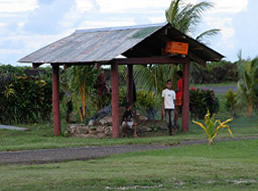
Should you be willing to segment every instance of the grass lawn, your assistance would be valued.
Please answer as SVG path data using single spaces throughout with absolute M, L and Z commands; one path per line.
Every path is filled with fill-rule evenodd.
M 171 144 L 180 142 L 181 140 L 198 139 L 205 139 L 206 137 L 204 133 L 201 128 L 193 124 L 191 124 L 189 133 L 179 133 L 172 137 L 167 136 L 168 132 L 166 131 L 162 132 L 159 136 L 134 138 L 104 139 L 90 139 L 71 137 L 66 137 L 68 138 L 62 136 L 58 137 L 53 137 L 53 130 L 50 124 L 45 125 L 41 125 L 29 126 L 33 130 L 24 132 L 17 131 L 1 130 L 0 133 L 0 151 L 22 150 L 35 149 L 58 148 L 70 147 L 89 146 L 105 145 L 126 144 L 153 144 L 157 143 L 164 144 Z M 258 136 L 258 117 L 254 117 L 252 118 L 238 118 L 234 119 L 230 126 L 232 130 L 235 137 L 246 136 Z M 231 137 L 226 130 L 222 130 L 217 137 Z M 220 116 L 222 120 L 226 119 L 227 117 Z
M 150 137 L 141 137 L 136 139 L 132 138 L 106 139 L 91 139 L 59 136 L 60 137 L 54 137 L 52 124 L 45 124 L 41 123 L 41 124 L 18 125 L 16 126 L 26 127 L 32 130 L 28 132 L 11 131 L 5 130 L 0 130 L 0 151 L 26 150 L 33 149 L 61 148 L 68 147 L 92 146 L 105 145 L 133 144 L 153 144 L 157 143 L 162 144 L 171 144 L 180 142 L 181 140 L 198 139 L 205 139 L 206 137 L 204 133 L 201 128 L 191 123 L 190 124 L 190 131 L 187 133 L 177 133 L 176 136 L 171 137 L 167 136 L 168 132 L 164 131 L 159 133 L 151 134 Z M 236 118 L 229 124 L 235 137 L 248 136 L 258 136 L 258 117 L 255 113 L 253 118 L 249 118 L 244 117 L 245 111 L 243 110 L 241 115 Z M 220 105 L 220 109 L 217 115 L 217 117 L 223 121 L 230 117 L 226 110 L 225 105 L 226 101 L 225 94 L 217 94 L 216 96 L 218 97 Z M 224 130 L 219 133 L 218 137 L 231 137 L 226 130 Z M 63 123 L 62 125 L 63 131 L 67 129 L 67 124 Z
M 83 190 L 92 190 L 96 191 L 109 190 L 153 190 L 157 191 L 176 190 L 208 190 L 212 191 L 219 190 L 258 190 L 258 151 L 257 153 L 258 140 L 249 140 L 247 141 L 219 142 L 211 146 L 206 145 L 194 145 L 164 150 L 129 153 L 121 155 L 117 155 L 103 159 L 46 164 L 42 165 L 0 165 L 0 190 L 4 190 L 8 191 L 15 190 L 58 190 L 62 191 Z
M 200 88 L 205 87 L 222 87 L 233 86 L 237 86 L 237 82 L 225 82 L 221 83 L 207 84 L 190 84 L 190 87 Z

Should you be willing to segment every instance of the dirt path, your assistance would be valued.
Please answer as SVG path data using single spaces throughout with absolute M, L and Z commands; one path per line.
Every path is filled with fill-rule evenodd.
M 30 129 L 26 128 L 16 127 L 16 126 L 2 125 L 0 123 L 0 130 L 3 129 L 9 130 L 24 131 L 30 131 Z
M 207 143 L 207 140 L 188 140 L 186 141 L 181 141 L 180 143 L 171 145 L 160 145 L 156 144 L 140 145 L 119 145 L 88 147 L 67 148 L 57 149 L 52 149 L 32 150 L 22 151 L 4 152 L 0 152 L 0 164 L 36 164 L 56 162 L 78 160 L 86 160 L 106 157 L 110 156 L 114 154 L 118 154 L 130 152 L 151 150 L 162 149 L 168 149 L 174 147 L 180 147 L 185 145 L 202 144 Z M 240 138 L 220 139 L 216 139 L 217 142 L 244 140 L 258 139 L 258 137 L 242 137 Z
M 208 87 L 201 87 L 201 89 L 213 89 L 215 94 L 219 94 L 223 93 L 224 94 L 230 89 L 232 89 L 234 93 L 235 92 L 237 91 L 237 87 L 235 86 L 228 86 L 214 87 L 210 87 L 206 86 Z

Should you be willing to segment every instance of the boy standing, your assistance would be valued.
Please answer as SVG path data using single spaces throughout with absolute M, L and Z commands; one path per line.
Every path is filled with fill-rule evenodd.
M 177 82 L 176 97 L 176 101 L 175 104 L 176 102 L 175 118 L 175 125 L 178 130 L 179 128 L 178 123 L 178 119 L 181 108 L 182 110 L 183 100 L 183 75 L 182 71 L 179 71 L 175 74 L 177 74 L 178 81 Z
M 166 117 L 166 121 L 169 131 L 169 135 L 173 135 L 174 133 L 175 124 L 174 123 L 175 111 L 175 107 L 174 103 L 176 99 L 176 96 L 175 91 L 172 90 L 172 82 L 173 81 L 169 80 L 167 82 L 167 87 L 166 89 L 162 91 L 162 115 Z

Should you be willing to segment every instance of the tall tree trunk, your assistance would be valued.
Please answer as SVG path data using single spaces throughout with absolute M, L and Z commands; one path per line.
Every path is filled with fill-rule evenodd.
M 74 98 L 74 102 L 79 113 L 81 122 L 83 122 L 82 112 L 81 111 L 77 102 L 77 100 L 78 99 Z M 76 95 L 75 94 L 75 96 L 76 96 Z
M 249 102 L 248 107 L 248 117 L 252 117 L 253 107 L 253 103 L 251 102 Z

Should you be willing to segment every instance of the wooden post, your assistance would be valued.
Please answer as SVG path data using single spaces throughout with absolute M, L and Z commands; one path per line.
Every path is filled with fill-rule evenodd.
M 188 132 L 189 130 L 189 111 L 190 113 L 189 104 L 190 103 L 189 96 L 189 87 L 190 69 L 190 60 L 188 60 L 188 61 L 184 63 L 183 80 L 184 85 L 183 96 L 183 102 L 182 119 L 182 131 L 184 132 Z
M 57 65 L 53 65 L 52 63 L 52 104 L 53 116 L 54 134 L 55 136 L 59 136 L 61 132 L 60 112 L 59 105 L 59 66 Z
M 127 102 L 131 104 L 129 105 L 133 105 L 133 65 L 127 65 L 128 72 L 127 73 Z
M 117 63 L 112 63 L 111 66 L 111 78 L 112 96 L 112 134 L 113 138 L 118 138 L 119 136 L 119 78 L 118 67 Z

